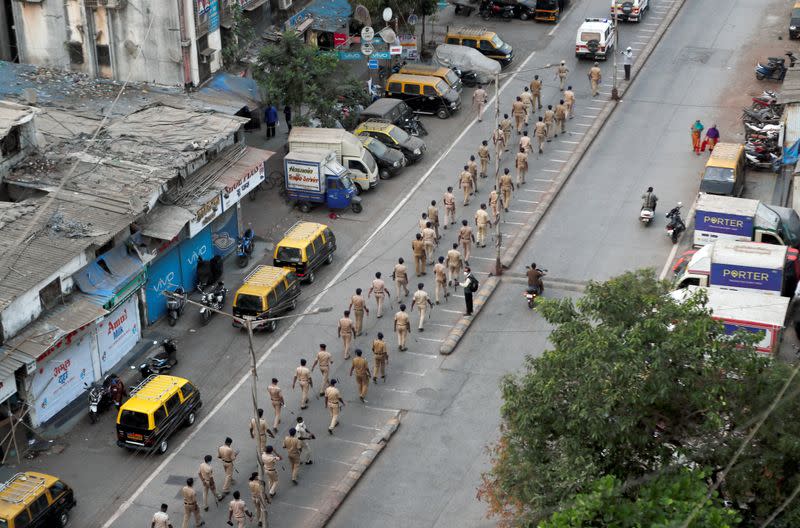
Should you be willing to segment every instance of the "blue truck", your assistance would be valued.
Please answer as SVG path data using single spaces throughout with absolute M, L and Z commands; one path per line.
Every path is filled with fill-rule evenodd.
M 343 209 L 350 207 L 354 213 L 362 212 L 362 204 L 348 170 L 337 161 L 336 153 L 332 151 L 319 151 L 309 152 L 289 151 L 284 160 L 285 185 L 288 199 L 304 213 L 309 212 L 315 205 L 324 204 L 331 209 Z

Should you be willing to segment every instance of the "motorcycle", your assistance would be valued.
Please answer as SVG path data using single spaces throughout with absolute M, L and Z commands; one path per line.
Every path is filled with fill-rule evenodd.
M 237 247 L 237 263 L 240 268 L 244 268 L 248 265 L 254 249 L 254 233 L 252 229 L 248 228 L 239 240 Z
M 745 160 L 747 166 L 763 170 L 770 170 L 774 168 L 776 163 L 781 159 L 779 156 L 771 152 L 752 153 L 745 150 Z
M 671 238 L 673 244 L 677 243 L 678 237 L 686 228 L 685 224 L 682 219 L 680 214 L 680 210 L 682 207 L 682 203 L 678 201 L 678 205 L 665 214 L 669 221 L 666 227 L 666 235 Z
M 187 296 L 183 287 L 178 287 L 173 291 L 173 295 L 171 295 L 167 298 L 166 305 L 168 317 L 169 326 L 175 326 L 179 317 L 181 316 L 185 306 Z
M 402 129 L 403 128 L 406 130 L 413 136 L 426 136 L 428 132 L 420 121 L 417 116 L 412 116 L 414 117 L 405 118 Z
M 768 57 L 768 63 L 766 64 L 758 63 L 755 69 L 755 75 L 758 80 L 763 80 L 767 79 L 772 80 L 779 81 L 783 80 L 788 69 L 785 64 L 785 59 L 778 57 Z M 796 58 L 791 51 L 784 54 L 790 59 L 790 67 L 794 66 L 797 59 Z
M 523 294 L 527 300 L 527 304 L 529 309 L 533 309 L 535 302 L 536 298 L 541 294 L 541 289 L 537 286 L 528 286 Z M 540 270 L 543 277 L 547 272 L 547 270 Z M 531 270 L 530 266 L 526 266 L 526 270 Z
M 761 107 L 774 108 L 778 107 L 777 98 L 775 92 L 766 90 L 759 96 L 752 97 L 752 107 L 755 108 Z
M 142 379 L 146 379 L 152 375 L 161 374 L 168 371 L 178 363 L 177 356 L 177 346 L 174 339 L 168 338 L 159 343 L 158 341 L 153 341 L 154 348 L 144 363 L 140 365 L 139 369 Z M 160 344 L 161 350 L 156 349 Z
M 89 384 L 83 383 L 88 390 L 87 396 L 89 407 L 89 412 L 90 422 L 93 424 L 97 422 L 99 413 L 103 412 L 110 408 L 112 404 L 118 407 L 120 406 L 122 398 L 125 394 L 124 384 L 116 374 L 110 374 L 105 377 L 102 383 L 96 381 Z
M 488 20 L 493 17 L 498 17 L 507 20 L 514 19 L 516 7 L 513 5 L 504 5 L 498 2 L 491 0 L 482 3 L 479 10 L 479 14 L 484 20 Z
M 202 295 L 201 298 L 201 302 L 204 306 L 200 307 L 201 324 L 205 326 L 216 309 L 218 311 L 224 309 L 225 300 L 228 290 L 221 281 L 219 282 L 213 290 L 206 292 L 198 287 L 198 289 Z

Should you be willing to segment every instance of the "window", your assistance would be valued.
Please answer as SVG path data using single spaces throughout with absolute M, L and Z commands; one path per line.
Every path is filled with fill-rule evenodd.
M 313 241 L 312 241 L 307 245 L 306 250 L 307 259 L 310 260 L 312 259 L 316 252 L 316 249 L 313 244 Z
M 83 50 L 82 42 L 72 41 L 66 44 L 67 51 L 70 59 L 70 63 L 78 65 L 84 63 Z
M 268 303 L 269 307 L 274 308 L 277 306 L 278 302 L 276 291 L 274 289 L 269 293 L 268 298 Z
M 447 43 L 450 44 L 454 44 L 458 45 L 459 43 L 459 39 L 456 37 L 448 37 L 447 39 Z
M 484 51 L 491 51 L 495 49 L 491 42 L 487 40 L 481 40 L 480 43 L 480 49 Z
M 149 429 L 148 416 L 144 413 L 127 410 L 123 410 L 120 419 L 120 424 L 126 428 L 144 430 Z
M 40 303 L 43 305 L 45 309 L 50 309 L 60 302 L 62 293 L 60 279 L 58 277 L 39 291 Z
M 110 67 L 111 65 L 110 50 L 109 45 L 101 45 L 99 43 L 96 47 L 96 51 L 97 61 L 98 66 L 105 66 Z
M 401 93 L 402 91 L 402 84 L 397 82 L 391 82 L 393 83 L 389 83 L 389 86 L 387 91 L 395 93 Z
M 58 481 L 49 487 L 51 497 L 54 501 L 63 493 L 65 492 L 67 488 L 65 484 L 60 481 Z
M 167 400 L 166 405 L 167 412 L 171 415 L 180 405 L 180 397 L 177 391 L 174 395 Z
M 281 280 L 275 285 L 274 290 L 275 292 L 277 297 L 279 298 L 283 296 L 287 289 L 284 280 Z
M 236 298 L 235 305 L 238 310 L 259 312 L 263 310 L 261 297 L 255 295 L 243 294 L 239 294 Z
M 161 406 L 155 411 L 154 416 L 154 420 L 156 428 L 160 426 L 165 419 L 166 417 L 166 412 L 163 406 Z
M 416 84 L 412 84 L 410 83 L 405 85 L 405 93 L 415 95 L 417 95 L 421 93 L 420 86 Z
M 359 171 L 365 173 L 367 172 L 365 168 L 361 162 L 356 160 L 348 160 L 348 169 L 353 170 Z
M 301 262 L 301 251 L 297 248 L 286 247 L 280 246 L 277 251 L 276 260 L 283 262 L 288 262 L 297 263 Z
M 462 43 L 462 45 L 474 48 L 477 48 L 477 40 L 473 39 L 464 39 Z
M 424 95 L 429 96 L 434 96 L 438 95 L 436 91 L 433 86 L 427 85 L 425 85 L 423 91 Z
M 339 181 L 335 179 L 333 179 L 328 181 L 328 188 L 331 189 L 338 189 L 340 188 Z
M 27 528 L 30 524 L 30 516 L 26 509 L 17 515 L 14 521 L 14 528 Z
M 585 31 L 580 34 L 580 41 L 586 43 L 593 40 L 599 42 L 601 38 L 601 34 L 597 32 Z
M 31 517 L 35 519 L 39 517 L 47 511 L 49 504 L 47 496 L 44 494 L 42 494 L 33 502 L 29 506 L 29 510 Z
M 181 392 L 183 396 L 184 400 L 185 400 L 191 396 L 195 391 L 195 390 L 194 386 L 190 383 L 188 382 L 181 387 Z

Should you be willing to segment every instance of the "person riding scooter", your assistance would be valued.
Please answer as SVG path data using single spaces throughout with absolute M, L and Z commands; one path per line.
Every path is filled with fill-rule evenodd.
M 532 263 L 530 267 L 527 270 L 527 275 L 528 291 L 539 295 L 543 295 L 544 288 L 542 278 L 546 273 L 546 272 L 537 268 L 536 263 Z
M 658 198 L 653 191 L 653 187 L 648 187 L 647 191 L 642 195 L 642 200 L 643 200 L 641 209 L 651 209 L 654 213 L 657 205 Z

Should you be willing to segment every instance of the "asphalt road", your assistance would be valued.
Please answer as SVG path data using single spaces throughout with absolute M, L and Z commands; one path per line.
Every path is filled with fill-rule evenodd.
M 367 406 L 358 402 L 336 339 L 336 321 L 356 287 L 367 288 L 375 270 L 388 274 L 398 255 L 410 260 L 410 244 L 419 214 L 430 199 L 440 199 L 446 185 L 455 185 L 458 169 L 494 127 L 489 120 L 477 126 L 469 109 L 470 91 L 464 93 L 464 110 L 451 120 L 426 119 L 428 152 L 424 160 L 365 196 L 365 213 L 328 220 L 321 210 L 307 216 L 332 223 L 340 248 L 335 264 L 318 275 L 317 283 L 304 289 L 302 310 L 310 306 L 332 306 L 335 312 L 283 324 L 275 335 L 257 335 L 260 380 L 278 377 L 288 400 L 280 439 L 299 410 L 299 394 L 290 390 L 291 375 L 300 357 L 312 358 L 319 342 L 327 342 L 335 357 L 334 375 L 343 380 L 342 392 L 348 404 L 335 437 L 321 436 L 315 443 L 315 465 L 302 468 L 299 487 L 292 487 L 286 472 L 271 512 L 272 526 L 304 526 L 316 514 L 322 500 L 348 470 L 377 429 L 398 411 L 403 413 L 403 425 L 332 522 L 330 526 L 374 526 L 379 518 L 388 526 L 477 526 L 485 509 L 473 499 L 480 472 L 485 466 L 483 447 L 495 436 L 499 403 L 498 378 L 520 366 L 524 354 L 543 350 L 547 331 L 537 316 L 523 309 L 519 283 L 503 284 L 453 357 L 441 359 L 437 348 L 462 309 L 458 296 L 434 310 L 424 333 L 412 332 L 409 352 L 397 353 L 389 318 L 367 317 L 364 336 L 355 343 L 366 350 L 377 331 L 384 331 L 391 346 L 388 383 L 370 387 Z M 660 221 L 646 231 L 637 223 L 638 197 L 648 184 L 654 185 L 661 199 L 660 211 L 678 198 L 691 203 L 701 162 L 689 154 L 687 129 L 701 107 L 711 121 L 715 112 L 715 89 L 735 72 L 737 50 L 752 37 L 757 27 L 761 3 L 719 1 L 687 4 L 624 102 L 561 194 L 517 264 L 535 259 L 555 276 L 572 280 L 601 279 L 641 265 L 661 266 L 671 249 Z M 67 437 L 67 451 L 24 465 L 57 474 L 74 485 L 79 501 L 73 516 L 74 526 L 134 527 L 147 523 L 160 502 L 169 502 L 174 521 L 182 517 L 178 493 L 184 477 L 195 474 L 202 454 L 213 454 L 228 434 L 241 451 L 237 487 L 246 493 L 246 475 L 255 468 L 255 455 L 246 430 L 251 415 L 245 338 L 219 316 L 202 329 L 188 316 L 171 333 L 181 340 L 181 361 L 177 373 L 196 381 L 206 400 L 198 424 L 176 436 L 166 457 L 133 455 L 114 446 L 113 418 L 107 414 L 98 426 L 80 425 Z M 567 59 L 578 98 L 578 117 L 567 124 L 573 134 L 548 144 L 545 156 L 532 164 L 527 187 L 516 195 L 503 230 L 512 230 L 529 214 L 563 162 L 608 95 L 588 102 L 587 63 L 576 64 L 572 53 L 575 31 L 584 16 L 605 16 L 608 2 L 595 0 L 576 3 L 558 27 L 526 22 L 490 22 L 516 49 L 515 67 L 529 69 Z M 245 206 L 245 217 L 253 223 L 264 251 L 299 215 L 267 193 Z M 642 48 L 670 2 L 653 2 L 653 11 L 641 26 L 622 26 L 621 45 Z M 512 99 L 531 78 L 532 70 L 508 80 L 501 94 L 501 110 L 508 111 Z M 318 401 L 304 415 L 312 431 L 324 433 L 329 417 Z M 476 250 L 472 265 L 485 275 L 493 259 L 493 249 Z M 466 210 L 458 205 L 458 216 L 471 219 L 488 186 L 482 181 L 481 193 Z M 551 73 L 545 72 L 545 101 L 555 102 L 558 92 Z M 235 289 L 247 270 L 226 272 L 226 282 Z M 711 54 L 709 60 L 697 63 L 687 41 Z M 207 519 L 220 525 L 225 512 L 211 508 Z M 447 248 L 455 238 L 450 230 L 439 247 Z M 267 409 L 264 381 L 259 400 Z M 602 66 L 610 81 L 610 64 Z M 424 278 L 431 292 L 431 273 Z

